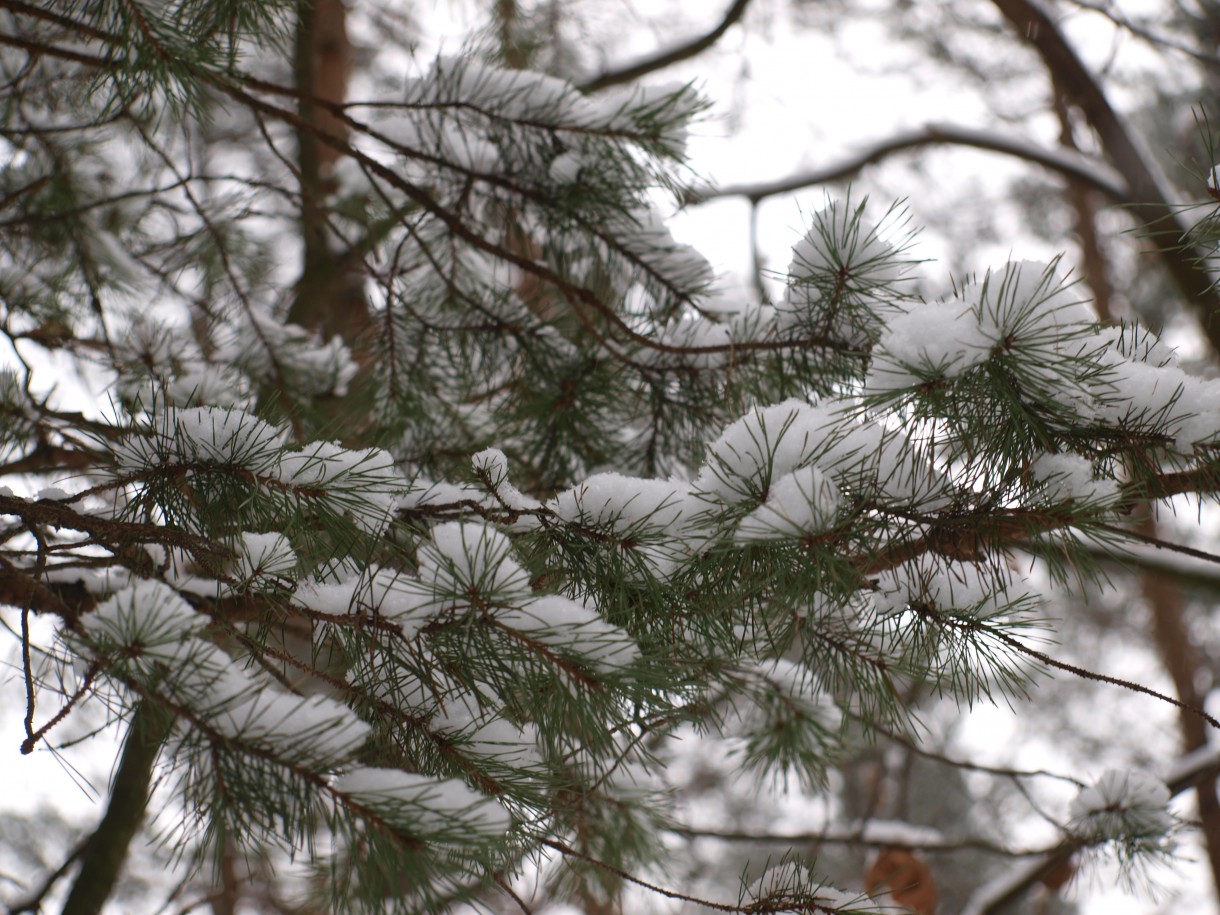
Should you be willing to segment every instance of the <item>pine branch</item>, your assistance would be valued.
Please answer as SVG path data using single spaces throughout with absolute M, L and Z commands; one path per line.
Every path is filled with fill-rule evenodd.
M 606 320 L 625 340 L 655 352 L 688 356 L 802 350 L 812 348 L 839 348 L 841 343 L 819 335 L 780 340 L 750 340 L 734 343 L 688 346 L 674 345 L 637 330 L 609 303 L 599 296 L 597 291 L 575 282 L 538 260 L 530 258 L 490 239 L 471 225 L 458 213 L 445 207 L 424 189 L 405 180 L 402 175 L 341 139 L 319 132 L 316 138 L 357 161 L 372 174 L 400 192 L 440 221 L 454 237 L 506 264 L 510 264 L 554 287 L 568 299 L 586 307 L 573 309 L 586 330 L 601 342 L 621 361 L 631 365 L 631 359 L 618 353 L 613 343 L 589 317 L 595 314 Z M 298 129 L 311 130 L 310 126 L 293 112 L 258 98 L 235 84 L 216 80 L 217 87 L 227 95 L 257 111 L 280 120 Z M 364 132 L 376 137 L 376 132 L 360 122 L 349 118 L 349 123 Z M 259 89 L 266 88 L 266 83 L 258 82 Z
M 195 556 L 202 562 L 217 562 L 230 558 L 230 549 L 205 538 L 185 531 L 162 525 L 121 520 L 78 512 L 64 502 L 55 500 L 29 500 L 14 496 L 0 494 L 0 513 L 19 517 L 27 526 L 38 525 L 87 533 L 97 542 L 105 544 L 117 552 L 138 544 L 156 544 L 183 549 Z
M 26 51 L 34 58 L 44 55 L 98 69 L 104 69 L 110 66 L 109 61 L 101 57 L 85 53 L 68 48 L 4 33 L 0 33 L 0 44 Z
M 49 22 L 66 29 L 78 32 L 86 37 L 107 42 L 114 42 L 117 38 L 110 33 L 74 19 L 70 17 L 26 3 L 21 0 L 0 0 L 0 9 L 6 9 L 15 14 L 27 16 Z
M 1019 654 L 1026 656 L 1050 668 L 1068 673 L 1082 679 L 1105 683 L 1148 696 L 1175 707 L 1180 711 L 1203 720 L 1214 729 L 1220 730 L 1220 720 L 1210 714 L 1200 707 L 1157 691 L 1136 682 L 1098 672 L 1056 659 L 1044 652 L 1034 649 L 1004 632 L 992 629 L 989 634 Z M 966 628 L 984 628 L 965 623 Z
M 32 612 L 54 612 L 65 656 L 119 685 L 120 715 L 160 709 L 178 723 L 174 762 L 190 831 L 254 852 L 266 841 L 307 849 L 332 908 L 444 902 L 487 889 L 548 846 L 571 860 L 580 883 L 627 884 L 728 912 L 833 911 L 804 875 L 733 907 L 644 880 L 667 824 L 629 784 L 637 764 L 651 774 L 679 725 L 743 731 L 746 765 L 815 780 L 833 767 L 855 715 L 905 722 L 925 694 L 1021 696 L 1038 663 L 1172 700 L 1138 685 L 1070 665 L 1029 647 L 1035 602 L 1004 562 L 1023 549 L 1060 573 L 1090 535 L 1102 543 L 1139 539 L 1118 524 L 1136 502 L 1220 486 L 1206 385 L 1159 361 L 1160 345 L 1098 330 L 1047 269 L 1021 280 L 1017 266 L 974 286 L 979 308 L 918 299 L 898 220 L 871 223 L 860 207 L 826 208 L 794 250 L 791 285 L 780 303 L 724 302 L 705 260 L 675 241 L 648 201 L 656 188 L 674 191 L 695 98 L 644 87 L 613 102 L 582 96 L 562 79 L 445 57 L 398 98 L 345 101 L 346 49 L 337 23 L 328 71 L 324 12 L 343 14 L 338 1 L 107 3 L 40 15 L 0 0 L 28 53 L 13 53 L 12 136 L 29 147 L 10 178 L 0 294 L 32 303 L 3 332 L 115 372 L 120 420 L 109 426 L 46 410 L 30 393 L 35 368 L 0 375 L 0 431 L 10 474 L 89 458 L 84 493 L 26 500 L 0 495 L 0 597 L 23 607 L 28 747 L 92 693 L 88 681 L 35 730 Z M 321 272 L 375 280 L 380 356 L 368 388 L 379 423 L 353 429 L 363 452 L 322 441 L 296 446 L 357 371 L 343 340 L 358 333 Z M 1119 197 L 1128 185 L 1089 160 L 951 129 L 935 141 L 997 146 Z M 147 283 L 198 322 L 184 329 L 136 313 L 127 340 L 113 318 L 145 300 Z M 292 87 L 256 80 L 240 70 L 266 27 Z M 112 194 L 106 155 L 125 141 L 136 147 L 142 191 Z M 305 264 L 297 289 L 284 289 L 275 232 L 304 232 Z M 59 96 L 45 125 L 30 114 L 47 79 L 92 86 Z M 724 34 L 747 10 L 741 0 L 710 35 L 650 59 L 657 68 Z M 294 429 L 258 416 L 274 383 Z M 522 59 L 510 36 L 515 3 L 499 4 L 507 58 Z M 1028 303 L 996 302 L 994 289 L 1036 287 Z M 91 134 L 89 110 L 124 114 Z M 132 729 L 119 774 L 133 767 L 139 743 Z M 212 125 L 246 149 L 220 153 Z M 121 515 L 92 504 L 125 496 Z M 303 324 L 339 338 L 311 343 Z M 1071 415 L 1092 397 L 1096 420 Z M 226 117 L 198 123 L 214 104 Z

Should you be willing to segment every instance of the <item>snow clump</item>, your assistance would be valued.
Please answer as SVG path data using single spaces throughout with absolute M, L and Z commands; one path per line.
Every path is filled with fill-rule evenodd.
M 1099 840 L 1118 840 L 1163 837 L 1174 825 L 1174 819 L 1167 809 L 1170 799 L 1169 788 L 1158 779 L 1141 771 L 1112 770 L 1105 771 L 1095 784 L 1082 790 L 1070 805 L 1071 825 L 1077 833 Z

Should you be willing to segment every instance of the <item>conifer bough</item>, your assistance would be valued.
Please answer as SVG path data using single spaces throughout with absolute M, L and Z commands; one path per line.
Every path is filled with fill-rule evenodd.
M 1220 384 L 1190 375 L 1147 329 L 1103 326 L 1058 263 L 1005 263 L 940 299 L 917 296 L 913 236 L 902 208 L 829 201 L 796 244 L 781 296 L 763 303 L 725 283 L 664 225 L 662 196 L 684 194 L 683 138 L 704 104 L 689 85 L 582 92 L 557 77 L 448 56 L 405 83 L 344 102 L 300 82 L 310 8 L 271 2 L 101 0 L 60 4 L 0 3 L 5 159 L 0 175 L 0 298 L 9 353 L 0 380 L 4 468 L 0 593 L 23 657 L 26 753 L 67 740 L 104 714 L 129 728 L 107 815 L 62 867 L 12 908 L 61 892 L 70 912 L 99 911 L 113 890 L 147 794 L 162 840 L 197 870 L 201 898 L 243 892 L 227 875 L 232 858 L 263 859 L 273 893 L 336 911 L 429 912 L 517 897 L 514 878 L 541 868 L 555 897 L 599 904 L 631 887 L 725 912 L 865 912 L 880 904 L 790 861 L 728 898 L 699 898 L 664 878 L 672 737 L 730 747 L 746 770 L 819 787 L 860 738 L 916 734 L 915 701 L 934 693 L 962 702 L 1019 700 L 1048 666 L 1152 691 L 1062 662 L 1045 649 L 1044 577 L 1069 587 L 1094 551 L 1140 541 L 1130 516 L 1143 503 L 1220 490 Z M 1164 786 L 1145 773 L 1108 772 L 1061 813 L 1070 849 L 1111 847 L 1130 860 L 1168 851 L 1177 828 Z M 89 395 L 58 392 L 51 379 L 71 364 Z

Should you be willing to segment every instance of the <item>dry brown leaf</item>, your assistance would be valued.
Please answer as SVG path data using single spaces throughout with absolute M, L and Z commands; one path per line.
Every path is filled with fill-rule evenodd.
M 919 915 L 935 915 L 938 899 L 938 893 L 930 867 L 910 849 L 891 847 L 882 850 L 870 867 L 866 875 L 866 888 L 870 897 L 888 896 L 890 900 Z

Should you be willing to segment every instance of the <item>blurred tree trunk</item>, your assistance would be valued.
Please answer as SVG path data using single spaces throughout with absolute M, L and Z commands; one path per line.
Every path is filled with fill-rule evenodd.
M 82 847 L 80 867 L 62 911 L 62 915 L 98 915 L 113 892 L 126 860 L 131 842 L 143 821 L 152 783 L 156 760 L 173 724 L 173 716 L 156 705 L 142 701 L 137 707 L 128 727 L 128 735 L 110 790 L 110 797 L 106 812 L 97 828 Z
M 1207 691 L 1199 687 L 1200 676 L 1208 675 L 1202 655 L 1190 632 L 1190 612 L 1177 579 L 1164 573 L 1146 570 L 1138 574 L 1140 591 L 1148 606 L 1153 639 L 1158 654 L 1174 685 L 1177 698 L 1188 705 L 1202 709 Z M 1099 204 L 1096 193 L 1081 182 L 1068 178 L 1064 196 L 1073 211 L 1075 233 L 1081 248 L 1082 266 L 1085 280 L 1091 288 L 1099 317 L 1108 322 L 1115 322 L 1119 316 L 1114 313 L 1107 261 L 1096 227 Z M 1220 803 L 1214 779 L 1204 779 L 1195 788 L 1201 830 L 1218 900 L 1220 904 Z M 1060 121 L 1062 144 L 1074 150 L 1078 148 L 1074 136 L 1072 94 L 1060 84 L 1056 74 L 1051 73 L 1054 92 L 1054 109 Z M 1180 709 L 1179 720 L 1183 741 L 1182 750 L 1185 755 L 1207 745 L 1207 723 L 1199 716 Z M 1158 525 L 1151 513 L 1146 513 L 1139 526 L 1142 534 L 1158 537 Z
M 1155 643 L 1163 663 L 1174 684 L 1176 694 L 1180 701 L 1202 709 L 1208 690 L 1200 681 L 1210 676 L 1201 651 L 1191 635 L 1190 614 L 1177 578 L 1158 572 L 1146 571 L 1141 574 L 1141 591 L 1150 609 Z M 1214 778 L 1200 780 L 1195 790 L 1199 821 L 1218 903 L 1220 907 L 1220 803 Z M 1207 724 L 1203 719 L 1184 710 L 1178 713 L 1184 752 L 1188 753 L 1207 746 Z M 1143 532 L 1156 536 L 1156 521 L 1150 517 L 1143 522 Z
M 1156 175 L 1135 142 L 1125 122 L 1110 105 L 1102 89 L 1043 7 L 1031 0 L 991 0 L 1020 37 L 1031 44 L 1040 57 L 1055 88 L 1071 106 L 1080 111 L 1096 135 L 1106 157 L 1127 181 L 1133 201 L 1130 211 L 1155 249 L 1184 302 L 1196 313 L 1213 351 L 1220 354 L 1220 294 L 1208 272 L 1199 266 L 1205 262 L 1204 254 L 1189 241 L 1190 231 L 1169 200 Z
M 305 126 L 297 129 L 298 153 L 297 167 L 301 200 L 300 224 L 303 261 L 288 319 L 325 339 L 338 336 L 348 345 L 360 370 L 349 389 L 358 397 L 372 361 L 369 348 L 372 319 L 365 290 L 364 246 L 344 250 L 329 227 L 325 200 L 337 190 L 335 170 L 341 155 L 336 143 L 325 141 L 324 136 L 344 143 L 349 135 L 345 124 L 334 109 L 345 102 L 352 65 L 352 50 L 347 31 L 347 10 L 343 0 L 299 0 L 294 57 L 294 80 L 298 95 L 298 112 Z M 356 444 L 362 433 L 369 406 L 350 395 L 323 405 L 324 434 Z

